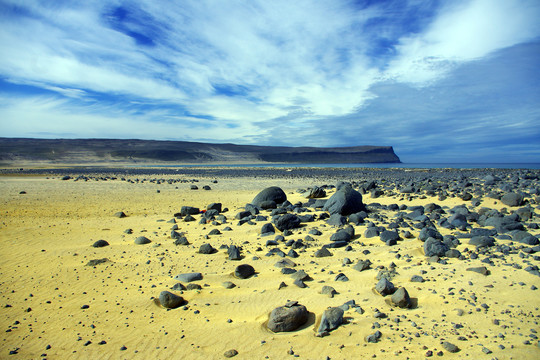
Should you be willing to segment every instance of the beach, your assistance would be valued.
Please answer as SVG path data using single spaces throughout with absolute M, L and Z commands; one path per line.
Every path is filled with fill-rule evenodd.
M 46 359 L 220 359 L 228 357 L 239 359 L 349 359 L 370 358 L 421 359 L 440 356 L 450 359 L 539 359 L 538 333 L 539 325 L 538 225 L 539 170 L 379 169 L 230 169 L 216 168 L 182 169 L 67 169 L 62 170 L 4 171 L 0 176 L 2 221 L 0 229 L 1 258 L 0 325 L 4 331 L 0 344 L 0 359 Z M 351 215 L 334 216 L 305 197 L 315 186 L 325 191 L 324 201 L 341 190 L 339 182 L 351 183 L 350 188 L 362 195 L 366 216 L 352 221 Z M 274 332 L 267 328 L 271 311 L 292 301 L 305 306 L 309 318 L 294 331 Z M 239 216 L 262 190 L 278 186 L 286 195 L 287 204 L 251 211 L 251 215 Z M 410 294 L 410 301 L 402 308 L 375 289 L 382 277 Z M 449 248 L 441 255 L 425 256 L 425 228 L 434 228 L 439 235 L 431 237 Z M 329 308 L 343 309 L 342 320 L 335 329 L 319 332 L 322 314 Z M 326 246 L 330 256 L 315 256 L 324 245 L 338 244 L 331 236 L 352 226 L 354 234 L 340 247 Z M 159 299 L 164 290 L 183 298 L 182 306 L 167 309 Z M 280 216 L 300 216 L 298 225 L 282 231 L 275 227 Z M 241 264 L 251 265 L 256 273 L 244 279 L 234 274 Z M 508 193 L 521 195 L 516 206 L 506 205 L 501 198 Z M 179 274 L 201 273 L 202 279 L 191 282 L 179 281 Z M 231 260 L 228 250 L 232 244 L 240 250 L 241 260 Z M 289 275 L 277 263 L 285 258 L 292 262 Z M 213 218 L 205 217 L 213 203 L 222 205 Z M 490 218 L 513 219 L 511 226 L 506 223 L 494 226 Z M 274 234 L 261 234 L 261 228 L 273 223 Z M 295 283 L 294 275 L 302 269 L 308 276 Z M 189 216 L 181 213 L 184 206 L 199 209 Z M 201 245 L 208 244 L 216 251 L 201 253 Z M 371 263 L 359 272 L 358 262 L 367 260 Z M 333 288 L 332 295 L 320 293 L 326 285 Z M 135 244 L 138 237 L 148 238 L 149 244 Z M 105 240 L 108 246 L 93 247 L 98 240 Z M 182 236 L 189 244 L 174 244 Z M 399 238 L 382 241 L 383 234 Z

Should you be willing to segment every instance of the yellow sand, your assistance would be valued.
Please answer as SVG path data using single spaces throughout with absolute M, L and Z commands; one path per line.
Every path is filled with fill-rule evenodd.
M 313 278 L 306 289 L 300 289 L 274 265 L 280 258 L 266 256 L 265 239 L 258 234 L 263 223 L 238 225 L 233 216 L 263 188 L 273 185 L 283 187 L 292 203 L 306 200 L 295 190 L 318 184 L 311 179 L 296 180 L 240 179 L 200 179 L 198 191 L 192 191 L 186 183 L 166 184 L 145 183 L 133 184 L 122 181 L 62 181 L 58 178 L 0 176 L 1 212 L 0 237 L 0 329 L 4 332 L 0 344 L 0 358 L 27 359 L 45 357 L 49 359 L 223 359 L 225 350 L 236 349 L 239 353 L 234 359 L 290 359 L 289 349 L 303 359 L 353 359 L 368 358 L 423 359 L 427 351 L 444 351 L 444 359 L 539 359 L 540 351 L 535 340 L 528 337 L 532 329 L 538 330 L 538 292 L 530 289 L 532 285 L 540 288 L 539 278 L 521 269 L 505 266 L 497 258 L 490 277 L 464 270 L 469 267 L 486 265 L 477 260 L 448 260 L 448 265 L 428 263 L 421 250 L 422 244 L 417 238 L 403 240 L 395 247 L 387 247 L 377 238 L 359 238 L 353 242 L 354 251 L 331 249 L 332 257 L 314 258 L 313 253 L 328 241 L 335 229 L 319 221 L 296 230 L 290 239 L 303 239 L 311 228 L 319 228 L 324 234 L 294 261 Z M 191 246 L 175 246 L 169 236 L 172 224 L 167 222 L 184 205 L 204 208 L 213 201 L 223 203 L 229 222 L 216 228 L 232 227 L 232 231 L 204 238 L 216 226 L 193 223 L 178 222 L 179 232 L 185 232 Z M 297 332 L 274 334 L 266 330 L 265 323 L 271 310 L 286 303 L 288 299 L 300 301 L 313 315 L 309 323 Z M 394 285 L 406 287 L 411 297 L 418 299 L 418 307 L 414 309 L 392 308 L 374 289 L 378 266 L 389 266 L 392 261 L 397 265 L 398 274 L 393 280 Z M 202 291 L 175 292 L 188 300 L 188 309 L 167 310 L 157 306 L 152 299 L 175 284 L 174 275 L 192 271 L 203 272 Z M 316 324 L 326 307 L 340 305 L 353 299 L 366 311 L 362 315 L 351 309 L 345 313 L 346 323 L 325 337 L 314 337 Z M 199 246 L 207 241 L 219 250 L 220 245 L 241 244 L 245 260 L 229 261 L 224 249 L 213 255 L 197 254 Z M 464 202 L 454 197 L 441 203 L 435 198 L 409 200 L 387 197 L 372 199 L 367 195 L 364 202 L 392 203 L 412 205 L 434 202 L 449 208 Z M 232 276 L 236 265 L 250 263 L 259 274 L 245 281 Z M 360 272 L 341 264 L 346 256 L 355 264 L 358 259 L 371 259 L 372 269 Z M 382 340 L 375 344 L 366 342 L 365 337 L 373 332 L 372 323 L 381 323 Z M 332 286 L 340 293 L 333 298 L 319 293 L 324 284 Z M 462 351 L 452 355 L 442 347 L 443 340 L 458 345 Z M 111 262 L 91 267 L 85 265 L 90 259 L 109 258 Z M 505 262 L 528 266 L 518 255 L 508 255 Z M 411 276 L 419 274 L 426 269 L 425 283 L 410 283 Z M 150 238 L 153 244 L 135 245 L 133 240 L 140 235 Z M 103 248 L 90 247 L 99 238 L 108 241 L 110 246 Z M 334 279 L 339 272 L 345 273 L 351 281 L 338 283 Z M 388 319 L 374 319 L 374 308 L 388 314 Z M 226 290 L 221 284 L 232 280 L 238 287 Z M 468 301 L 473 293 L 478 297 L 477 306 L 471 306 Z M 112 215 L 123 210 L 129 217 L 121 219 Z M 486 206 L 501 207 L 494 200 L 486 200 Z M 363 234 L 366 226 L 355 226 L 356 234 Z M 478 310 L 483 302 L 489 305 L 489 310 Z M 212 191 L 202 191 L 202 185 L 211 185 Z M 123 232 L 128 228 L 134 229 L 131 236 Z M 289 286 L 278 291 L 281 281 Z M 459 250 L 469 247 L 465 239 Z M 457 309 L 465 310 L 462 316 L 457 316 Z M 483 347 L 490 349 L 492 354 L 482 352 Z M 533 345 L 522 344 L 528 338 Z M 279 245 L 285 253 L 290 249 Z M 461 334 L 467 341 L 457 340 Z

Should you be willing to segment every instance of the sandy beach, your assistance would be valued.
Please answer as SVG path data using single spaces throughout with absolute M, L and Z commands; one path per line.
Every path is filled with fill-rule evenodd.
M 351 171 L 341 176 L 338 170 L 287 176 L 287 168 L 273 175 L 261 172 L 249 177 L 205 168 L 198 173 L 157 174 L 113 171 L 102 174 L 66 174 L 5 173 L 0 176 L 1 225 L 0 294 L 0 359 L 221 359 L 231 355 L 238 359 L 358 359 L 362 358 L 423 359 L 428 357 L 455 359 L 538 359 L 539 306 L 538 245 L 519 242 L 515 231 L 491 235 L 493 246 L 477 247 L 469 243 L 474 228 L 493 229 L 479 224 L 478 217 L 467 215 L 465 227 L 446 228 L 440 222 L 441 217 L 450 218 L 456 207 L 462 207 L 479 216 L 492 209 L 507 217 L 526 207 L 517 223 L 534 238 L 538 239 L 538 171 L 456 171 L 430 179 L 429 172 L 413 178 L 408 170 L 381 170 L 370 174 L 371 180 Z M 362 193 L 367 215 L 363 222 L 332 226 L 324 216 L 328 211 L 306 205 L 308 188 L 323 187 L 328 200 L 336 191 L 336 181 L 353 182 L 352 187 Z M 313 217 L 276 239 L 277 245 L 266 243 L 284 233 L 276 228 L 273 235 L 261 236 L 261 226 L 272 222 L 271 210 L 263 210 L 244 222 L 236 216 L 264 189 L 274 185 L 283 189 L 290 204 L 285 213 Z M 274 333 L 266 327 L 271 311 L 293 300 L 307 308 L 309 319 L 295 331 Z M 454 248 L 462 257 L 429 257 L 424 254 L 424 242 L 420 239 L 421 221 L 432 223 L 441 236 L 455 235 Z M 396 288 L 405 287 L 411 299 L 410 307 L 400 308 L 374 289 L 385 272 Z M 339 228 L 353 227 L 355 236 L 344 247 L 327 248 L 332 256 L 314 256 Z M 323 312 L 331 306 L 344 309 L 343 321 L 337 328 L 316 337 Z M 178 214 L 184 205 L 204 210 L 212 203 L 222 203 L 221 217 L 201 224 L 204 213 L 193 214 L 193 222 Z M 303 270 L 309 275 L 304 288 L 295 285 L 293 275 L 284 274 L 275 264 L 284 258 L 294 262 L 293 270 Z M 499 199 L 488 196 L 489 191 L 507 194 L 510 186 L 525 197 L 519 206 L 508 206 Z M 369 227 L 383 227 L 400 235 L 395 245 L 386 244 L 379 236 L 365 237 Z M 170 310 L 160 305 L 159 296 L 165 290 L 182 297 L 186 303 Z M 175 275 L 200 272 L 203 280 L 181 284 L 191 289 L 181 290 Z M 256 273 L 245 280 L 234 276 L 236 267 L 248 263 Z M 229 260 L 227 246 L 241 247 L 242 260 Z M 188 240 L 189 245 L 176 245 L 171 233 L 173 227 Z M 209 244 L 218 251 L 209 255 L 198 253 L 202 244 Z M 353 267 L 361 260 L 369 260 L 372 265 L 360 272 Z M 424 220 L 405 216 L 421 206 Z M 334 297 L 320 293 L 324 286 L 334 287 Z M 134 244 L 141 235 L 152 241 L 146 245 Z M 378 330 L 381 335 L 375 343 L 366 340 Z M 92 247 L 97 240 L 106 240 L 108 247 Z M 487 275 L 467 269 L 482 267 L 490 271 Z M 365 191 L 367 180 L 375 182 L 375 187 Z M 286 256 L 269 252 L 278 247 Z M 89 264 L 90 260 L 105 259 L 103 263 Z M 427 211 L 437 204 L 442 211 Z M 404 191 L 406 186 L 415 186 L 412 192 Z M 484 179 L 493 172 L 495 181 Z M 419 275 L 424 281 L 410 281 Z M 316 228 L 321 235 L 309 233 Z M 294 249 L 297 257 L 287 255 Z M 126 217 L 114 216 L 123 211 Z

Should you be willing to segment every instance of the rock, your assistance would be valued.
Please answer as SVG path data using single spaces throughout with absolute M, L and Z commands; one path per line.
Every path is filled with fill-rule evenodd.
M 388 280 L 384 277 L 382 277 L 376 285 L 375 288 L 378 293 L 384 296 L 394 293 L 395 289 L 394 285 Z
M 322 188 L 315 186 L 314 188 L 310 189 L 306 196 L 306 198 L 314 199 L 318 198 L 322 198 L 326 197 L 326 191 Z
M 230 245 L 227 251 L 228 253 L 229 260 L 241 260 L 242 258 L 240 253 L 240 249 L 236 246 L 234 245 Z
M 234 274 L 237 278 L 243 279 L 247 279 L 255 274 L 255 270 L 251 265 L 247 264 L 243 264 L 236 267 Z
M 283 231 L 292 229 L 300 227 L 301 220 L 295 215 L 293 214 L 286 214 L 281 216 L 276 219 L 275 224 L 278 229 L 283 232 Z
M 269 320 L 267 326 L 268 329 L 274 332 L 288 332 L 293 331 L 297 329 L 306 323 L 308 319 L 308 311 L 304 305 L 297 304 L 289 307 L 283 306 L 276 308 L 270 313 Z
M 186 290 L 200 290 L 202 289 L 201 285 L 193 283 L 191 283 L 187 285 Z
M 175 276 L 174 279 L 183 282 L 190 282 L 202 280 L 203 278 L 202 274 L 199 272 L 194 272 L 192 273 L 186 273 L 180 274 Z
M 184 305 L 185 301 L 183 298 L 168 291 L 162 291 L 159 296 L 159 301 L 161 305 L 162 306 L 166 308 L 173 309 L 174 309 L 180 306 Z
M 201 254 L 212 254 L 217 252 L 217 250 L 211 245 L 207 243 L 205 243 L 201 245 L 198 252 Z
M 421 230 L 419 235 L 419 239 L 424 242 L 430 237 L 438 240 L 442 240 L 443 236 L 435 229 L 431 227 L 426 227 Z
M 275 233 L 275 229 L 273 225 L 271 223 L 267 223 L 263 225 L 261 229 L 261 234 L 264 235 L 268 235 L 273 234 Z
M 188 206 L 182 206 L 180 212 L 181 216 L 194 215 L 199 214 L 200 211 L 199 208 Z
M 370 268 L 371 262 L 368 258 L 367 260 L 359 260 L 356 265 L 353 266 L 353 270 L 354 269 L 360 272 L 366 270 Z
M 342 241 L 349 242 L 352 238 L 352 237 L 349 232 L 348 232 L 344 230 L 340 230 L 330 236 L 330 241 Z
M 377 343 L 382 336 L 382 334 L 381 332 L 377 330 L 374 334 L 371 334 L 366 337 L 366 341 L 370 343 Z
M 227 289 L 231 289 L 237 286 L 233 283 L 229 281 L 226 281 L 222 283 L 223 287 Z
M 495 239 L 491 237 L 487 236 L 474 236 L 469 240 L 469 244 L 477 246 L 477 248 L 486 247 L 490 247 L 495 245 L 495 242 L 494 244 Z
M 343 273 L 339 273 L 335 278 L 334 280 L 336 281 L 340 281 L 344 282 L 349 281 L 348 277 L 344 274 Z
M 103 240 L 99 240 L 93 243 L 95 244 L 91 245 L 93 246 L 91 247 L 98 248 L 109 246 L 109 243 L 107 241 Z
M 408 293 L 406 289 L 402 287 L 401 287 L 396 291 L 395 291 L 391 298 L 392 303 L 397 306 L 401 308 L 407 308 L 411 306 L 411 301 Z
M 208 235 L 220 235 L 221 233 L 219 229 L 212 229 L 209 233 Z
M 291 267 L 295 267 L 296 265 L 292 260 L 288 259 L 285 258 L 278 261 L 274 264 L 274 266 L 280 268 Z
M 222 203 L 210 203 L 206 208 L 207 211 L 211 210 L 215 210 L 219 213 L 223 212 L 222 211 Z
M 107 258 L 103 258 L 99 259 L 93 259 L 89 261 L 86 265 L 87 266 L 95 266 L 99 264 L 105 263 L 111 261 Z
M 370 238 L 374 237 L 379 236 L 380 233 L 378 228 L 376 227 L 369 227 L 365 230 L 364 235 L 365 238 Z
M 380 234 L 380 240 L 386 243 L 388 242 L 395 243 L 400 239 L 399 235 L 396 231 L 392 231 L 386 230 L 381 233 Z
M 441 257 L 445 255 L 445 254 L 450 248 L 446 244 L 441 241 L 437 240 L 433 238 L 429 238 L 425 241 L 424 246 L 424 250 L 425 256 L 429 257 L 433 256 L 437 256 Z
M 182 291 L 186 290 L 186 287 L 181 283 L 177 283 L 170 289 L 177 291 Z
M 183 245 L 189 245 L 189 242 L 186 237 L 182 236 L 180 236 L 174 241 L 174 245 L 178 245 L 176 246 Z
M 331 331 L 339 327 L 343 322 L 343 318 L 344 312 L 342 308 L 336 307 L 332 307 L 326 310 L 325 310 L 321 318 L 321 322 L 317 331 L 320 334 Z
M 296 280 L 302 280 L 300 281 L 309 280 L 311 279 L 309 275 L 303 270 L 300 270 L 295 273 L 291 275 L 292 278 Z
M 142 245 L 151 243 L 151 240 L 143 236 L 139 236 L 141 237 L 137 237 L 134 242 L 135 244 Z
M 451 343 L 445 341 L 444 343 L 443 341 L 443 347 L 448 351 L 451 353 L 455 353 L 460 351 L 459 347 Z
M 281 188 L 274 186 L 265 189 L 258 193 L 255 197 L 250 203 L 254 205 L 262 208 L 261 205 L 264 202 L 268 202 L 272 201 L 276 203 L 276 204 L 280 204 L 286 201 L 287 197 L 285 193 Z
M 362 195 L 360 193 L 353 189 L 351 185 L 347 183 L 341 185 L 337 191 L 327 200 L 323 208 L 324 211 L 327 211 L 331 214 L 340 214 L 344 216 L 350 215 L 362 211 L 366 211 L 366 207 L 363 203 Z
M 337 294 L 338 294 L 336 290 L 333 287 L 325 285 L 325 287 L 324 285 L 321 291 L 321 294 L 327 295 L 331 298 L 335 297 L 333 296 Z
M 418 275 L 413 275 L 410 280 L 412 282 L 417 282 L 421 283 L 424 282 L 424 278 L 422 276 Z
M 335 226 L 339 226 L 343 225 L 347 223 L 347 218 L 344 216 L 340 214 L 336 213 L 337 214 L 333 214 L 326 220 L 327 224 Z
M 490 271 L 484 266 L 480 267 L 475 267 L 465 269 L 468 271 L 476 272 L 486 276 L 490 274 Z
M 314 253 L 314 256 L 318 258 L 322 257 L 326 257 L 333 256 L 333 255 L 328 249 L 323 247 L 324 248 L 322 248 L 318 250 Z
M 524 196 L 522 194 L 516 193 L 507 193 L 501 197 L 501 202 L 504 204 L 511 207 L 515 207 L 523 205 L 524 200 Z
M 226 358 L 230 358 L 235 356 L 238 355 L 238 351 L 234 349 L 230 349 L 232 350 L 227 350 L 224 354 L 224 355 Z
M 122 212 L 118 212 L 114 214 L 114 216 L 120 218 L 124 218 L 128 216 L 123 212 L 121 211 Z

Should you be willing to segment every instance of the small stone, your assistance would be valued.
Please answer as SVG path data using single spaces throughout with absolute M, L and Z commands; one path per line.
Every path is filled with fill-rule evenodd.
M 236 356 L 238 353 L 238 351 L 234 349 L 230 349 L 232 350 L 227 350 L 224 354 L 224 355 L 226 358 L 230 358 Z
M 459 347 L 449 342 L 443 342 L 443 347 L 448 351 L 452 353 L 455 353 L 460 351 Z

